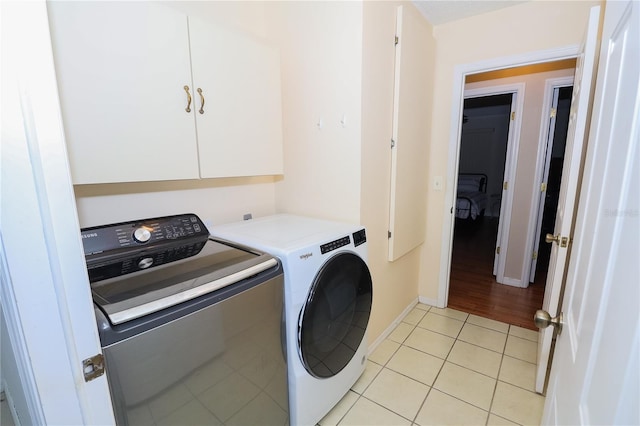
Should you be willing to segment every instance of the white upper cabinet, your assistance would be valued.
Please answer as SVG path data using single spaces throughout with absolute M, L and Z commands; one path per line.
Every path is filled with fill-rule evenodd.
M 282 161 L 282 115 L 279 52 L 276 48 L 265 44 L 249 35 L 210 25 L 201 20 L 189 17 L 191 48 L 191 58 L 196 94 L 196 117 L 201 177 L 206 178 L 215 177 L 281 174 L 283 169 Z M 204 109 L 200 109 L 204 97 Z M 202 89 L 202 96 L 197 92 Z
M 48 6 L 59 90 L 72 175 L 75 184 L 168 180 L 275 174 L 282 173 L 281 105 L 279 55 L 277 50 L 247 35 L 217 28 L 211 24 L 192 19 L 165 5 L 147 2 L 49 2 Z
M 73 180 L 77 184 L 198 178 L 198 161 L 193 113 L 186 113 L 187 96 L 183 88 L 191 84 L 187 17 L 165 7 L 143 2 L 49 2 L 48 6 L 60 99 Z

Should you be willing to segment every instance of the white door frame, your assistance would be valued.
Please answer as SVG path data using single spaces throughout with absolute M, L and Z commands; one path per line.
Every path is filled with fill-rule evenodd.
M 555 130 L 551 125 L 555 126 L 555 117 L 552 118 L 550 112 L 553 107 L 555 90 L 573 85 L 574 80 L 573 76 L 567 77 L 548 79 L 545 82 L 545 89 L 543 101 L 538 149 L 536 165 L 536 170 L 533 181 L 532 201 L 529 222 L 529 226 L 525 243 L 527 247 L 532 247 L 531 251 L 532 255 L 528 260 L 525 256 L 523 283 L 532 282 L 536 268 L 537 263 L 537 259 L 533 259 L 533 254 L 539 249 L 539 236 L 541 229 L 543 212 L 545 205 L 545 198 L 546 190 L 544 191 L 540 188 L 541 184 L 547 182 L 550 162 L 550 156 L 553 145 L 553 139 Z M 528 262 L 529 268 L 525 267 Z
M 460 130 L 462 123 L 465 77 L 470 74 L 492 71 L 501 69 L 574 58 L 578 55 L 579 45 L 572 45 L 563 47 L 497 58 L 471 63 L 457 65 L 454 69 L 450 130 L 449 151 L 447 171 L 447 188 L 445 192 L 445 201 L 443 207 L 443 229 L 441 245 L 441 255 L 437 307 L 447 307 L 448 298 L 454 224 L 455 216 L 452 211 L 455 207 L 457 180 L 456 172 L 460 146 Z
M 504 188 L 504 183 L 512 182 L 515 175 L 519 146 L 522 120 L 522 113 L 515 113 L 515 120 L 509 120 L 508 137 L 503 177 L 503 186 L 501 202 L 493 272 L 496 277 L 497 282 L 512 285 L 504 276 L 506 254 L 508 250 L 508 241 L 513 198 L 513 191 Z M 513 84 L 501 85 L 465 90 L 464 99 L 507 94 L 512 94 L 510 115 L 517 111 L 523 111 L 525 95 L 525 83 L 515 83 Z M 455 185 L 457 189 L 457 179 L 459 171 L 459 152 L 455 167 L 456 171 L 455 175 L 456 179 Z M 500 247 L 500 254 L 497 253 L 497 247 Z M 460 141 L 462 131 L 460 129 Z

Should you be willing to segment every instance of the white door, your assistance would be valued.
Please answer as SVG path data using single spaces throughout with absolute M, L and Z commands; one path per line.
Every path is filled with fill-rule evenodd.
M 640 256 L 640 200 L 638 186 L 640 179 L 640 101 L 639 79 L 640 71 L 640 2 L 628 1 L 607 2 L 593 113 L 571 257 L 569 264 L 563 303 L 564 327 L 556 342 L 556 351 L 551 372 L 542 424 L 640 425 L 640 367 L 640 318 L 638 311 L 640 296 L 638 260 Z
M 4 389 L 20 424 L 113 424 L 114 418 L 105 375 L 88 382 L 83 377 L 83 360 L 100 353 L 100 348 L 80 235 L 75 203 L 63 137 L 45 2 L 1 2 L 2 73 L 1 106 L 2 154 L 0 172 L 2 194 L 0 208 L 0 294 L 2 301 L 2 317 L 9 338 L 2 341 L 2 354 L 12 353 L 1 361 L 3 368 L 9 367 L 11 374 L 3 374 Z
M 518 100 L 519 94 L 521 98 L 524 88 L 513 93 L 510 114 L 509 131 L 506 156 L 500 205 L 498 228 L 496 239 L 496 245 L 494 253 L 494 262 L 493 273 L 496 277 L 498 283 L 511 285 L 505 278 L 504 274 L 506 262 L 506 255 L 508 246 L 510 223 L 513 199 L 513 189 L 515 166 L 517 155 L 517 148 L 519 144 L 520 126 L 521 120 L 520 116 L 518 123 L 514 123 L 517 110 L 516 102 L 519 101 L 520 111 L 522 111 L 523 100 Z
M 529 282 L 534 282 L 537 263 L 537 255 L 539 251 L 540 235 L 542 227 L 547 193 L 547 186 L 549 175 L 555 135 L 556 120 L 556 116 L 558 109 L 560 86 L 553 88 L 550 117 L 547 132 L 547 142 L 542 175 L 542 179 L 538 204 L 538 214 L 535 228 L 533 253 L 535 254 L 532 259 L 529 277 Z
M 582 45 L 577 60 L 573 92 L 563 166 L 562 178 L 557 210 L 554 235 L 557 239 L 552 248 L 543 303 L 543 309 L 556 317 L 558 304 L 561 297 L 561 289 L 565 271 L 574 216 L 577 192 L 578 188 L 587 120 L 591 97 L 596 60 L 597 40 L 599 25 L 600 7 L 593 7 L 589 17 L 585 40 Z M 538 342 L 538 363 L 536 375 L 536 392 L 544 393 L 546 376 L 551 354 L 553 331 L 549 328 L 540 330 Z

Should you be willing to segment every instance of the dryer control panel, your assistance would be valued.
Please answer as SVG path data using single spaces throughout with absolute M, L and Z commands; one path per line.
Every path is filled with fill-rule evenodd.
M 351 241 L 349 236 L 346 236 L 328 243 L 324 244 L 320 246 L 321 251 L 321 255 L 337 249 L 344 246 L 349 245 Z
M 348 235 L 320 246 L 321 254 L 325 254 L 332 251 L 345 246 L 351 244 L 351 237 L 353 237 L 354 248 L 366 242 L 366 238 L 365 229 L 361 229 L 361 230 L 354 233 L 350 236 Z

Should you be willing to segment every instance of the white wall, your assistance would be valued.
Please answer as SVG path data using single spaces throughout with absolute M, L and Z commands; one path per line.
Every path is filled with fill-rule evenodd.
M 362 56 L 362 2 L 273 2 L 265 6 L 270 26 L 270 36 L 281 49 L 282 69 L 284 156 L 284 179 L 276 183 L 276 205 L 278 211 L 352 222 L 360 222 L 361 153 L 361 108 Z
M 81 227 L 86 227 L 139 219 L 186 213 L 193 213 L 199 216 L 207 225 L 225 223 L 242 220 L 243 214 L 250 213 L 255 217 L 267 215 L 275 213 L 274 177 L 256 177 L 254 178 L 212 179 L 181 181 L 151 182 L 95 185 L 78 185 L 74 187 L 79 218 Z
M 580 44 L 585 29 L 590 7 L 601 3 L 596 1 L 531 1 L 477 16 L 436 26 L 434 30 L 437 46 L 435 79 L 437 83 L 434 90 L 430 155 L 428 165 L 430 177 L 447 176 L 452 104 L 461 100 L 452 98 L 454 70 L 457 65 L 471 64 L 491 59 Z M 419 290 L 421 296 L 437 300 L 440 276 L 441 256 L 449 256 L 441 250 L 443 235 L 445 191 L 439 192 L 432 190 L 427 194 L 427 229 L 421 257 L 420 283 Z M 453 182 L 446 182 L 446 187 L 449 191 Z

